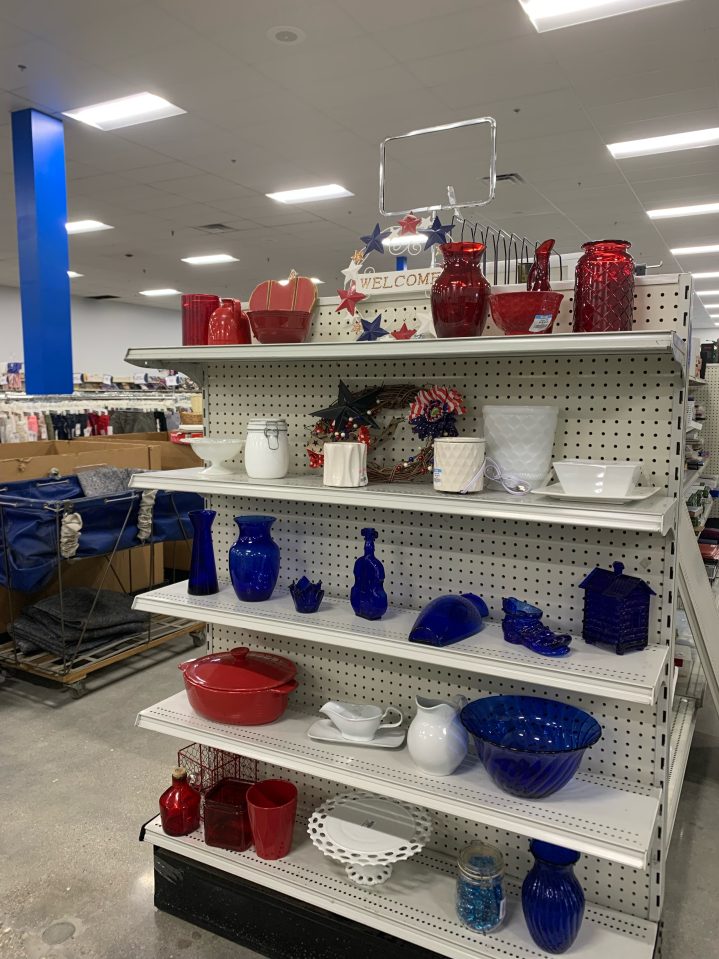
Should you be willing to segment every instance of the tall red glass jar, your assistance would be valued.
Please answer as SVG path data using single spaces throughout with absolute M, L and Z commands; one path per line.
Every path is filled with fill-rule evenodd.
M 602 240 L 583 244 L 584 254 L 577 263 L 575 278 L 573 332 L 597 332 L 628 331 L 632 329 L 634 298 L 634 261 L 628 252 L 631 243 L 619 240 Z
M 182 345 L 207 345 L 207 339 L 209 319 L 211 315 L 220 305 L 219 296 L 207 294 L 183 294 L 182 299 Z
M 433 285 L 431 292 L 431 306 L 435 330 L 438 338 L 480 336 L 486 323 L 488 302 L 491 287 L 481 270 L 481 259 L 486 244 L 473 242 L 453 242 L 440 245 L 444 260 L 444 269 Z
M 185 768 L 177 767 L 173 770 L 172 779 L 172 784 L 162 795 L 159 801 L 161 821 L 163 830 L 166 834 L 174 836 L 183 836 L 195 831 L 199 826 L 201 797 L 199 792 L 191 786 L 187 780 L 187 774 Z

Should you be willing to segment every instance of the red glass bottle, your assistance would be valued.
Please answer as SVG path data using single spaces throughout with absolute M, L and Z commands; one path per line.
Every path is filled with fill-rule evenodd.
M 207 345 L 208 322 L 211 314 L 220 306 L 220 299 L 216 295 L 204 294 L 183 294 L 182 299 L 182 345 Z
M 433 285 L 431 292 L 431 306 L 435 330 L 438 338 L 480 336 L 486 323 L 488 301 L 491 288 L 481 269 L 481 258 L 486 244 L 473 242 L 453 242 L 440 245 L 444 260 L 444 269 Z
M 178 767 L 173 770 L 172 779 L 172 784 L 162 795 L 159 801 L 162 826 L 164 832 L 169 835 L 176 836 L 186 835 L 196 830 L 200 823 L 200 811 L 201 797 L 199 792 L 191 786 L 187 780 L 187 774 L 185 768 Z
M 614 240 L 602 240 L 583 244 L 584 254 L 577 263 L 575 278 L 573 332 L 593 332 L 630 331 L 632 327 L 634 300 L 634 262 L 628 251 L 631 245 L 628 241 Z

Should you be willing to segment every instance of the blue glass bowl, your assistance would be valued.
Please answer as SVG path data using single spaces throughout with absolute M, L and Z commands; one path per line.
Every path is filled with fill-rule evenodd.
M 460 712 L 462 722 L 475 741 L 477 751 L 490 777 L 503 791 L 525 798 L 544 798 L 561 789 L 574 775 L 581 761 L 584 750 L 597 742 L 603 730 L 593 717 L 581 709 L 559 702 L 536 697 L 507 695 L 489 697 L 471 702 Z

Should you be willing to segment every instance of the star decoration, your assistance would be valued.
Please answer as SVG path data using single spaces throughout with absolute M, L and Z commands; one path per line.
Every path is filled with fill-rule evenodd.
M 333 406 L 317 411 L 312 414 L 325 420 L 333 420 L 334 432 L 341 434 L 358 426 L 368 426 L 378 427 L 377 423 L 369 412 L 376 404 L 382 388 L 379 387 L 356 394 L 352 393 L 344 382 L 340 381 L 337 401 Z
M 422 220 L 411 212 L 398 221 L 399 228 L 400 226 L 399 236 L 417 234 L 417 228 L 422 224 Z
M 345 277 L 345 285 L 351 282 L 354 282 L 359 275 L 360 271 L 360 264 L 356 263 L 351 259 L 347 268 L 341 271 L 342 275 Z
M 356 284 L 353 279 L 349 284 L 349 288 L 345 290 L 337 290 L 337 293 L 340 298 L 340 302 L 335 311 L 339 313 L 346 308 L 350 315 L 354 317 L 357 303 L 366 298 L 366 294 L 356 291 Z
M 354 264 L 361 265 L 365 255 L 363 250 L 355 250 L 352 255 L 351 259 Z
M 392 331 L 390 335 L 397 340 L 407 340 L 412 338 L 417 331 L 413 329 L 408 328 L 405 321 L 399 330 Z
M 427 236 L 427 238 L 424 249 L 426 250 L 436 244 L 440 244 L 448 242 L 448 234 L 450 234 L 455 224 L 451 223 L 446 225 L 441 224 L 439 217 L 435 216 L 434 220 L 429 228 L 420 230 L 421 233 Z
M 381 231 L 378 222 L 370 235 L 361 236 L 361 239 L 365 245 L 363 252 L 365 256 L 374 250 L 380 253 L 385 252 L 382 240 L 390 235 L 390 230 Z
M 357 341 L 375 341 L 384 336 L 388 335 L 389 331 L 385 330 L 381 328 L 382 314 L 378 314 L 373 321 L 368 321 L 362 318 L 361 322 L 363 331 Z

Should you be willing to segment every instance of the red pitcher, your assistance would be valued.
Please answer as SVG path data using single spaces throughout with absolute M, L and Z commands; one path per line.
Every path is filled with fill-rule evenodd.
M 634 262 L 628 251 L 631 245 L 628 241 L 616 240 L 604 240 L 583 243 L 584 254 L 577 263 L 575 278 L 573 332 L 595 332 L 628 331 L 632 329 L 634 298 Z
M 432 286 L 431 295 L 431 306 L 435 330 L 438 338 L 480 336 L 486 323 L 488 300 L 491 288 L 481 270 L 481 258 L 486 245 L 478 242 L 452 242 L 440 245 L 444 260 L 444 269 Z

